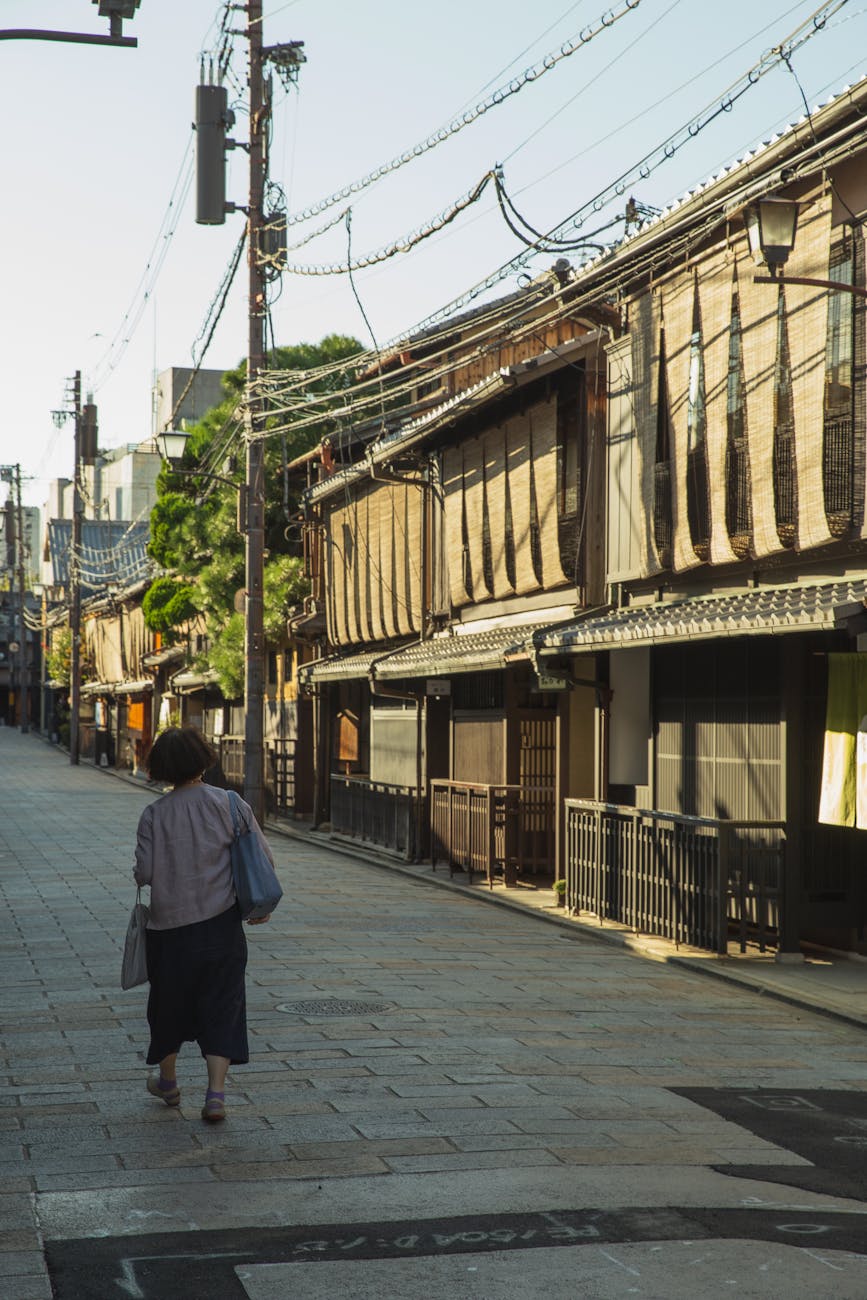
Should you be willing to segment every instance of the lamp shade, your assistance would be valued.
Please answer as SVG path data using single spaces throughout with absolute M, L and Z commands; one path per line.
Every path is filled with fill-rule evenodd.
M 755 261 L 759 264 L 765 264 L 773 270 L 784 265 L 794 245 L 799 203 L 793 200 L 777 198 L 764 198 L 751 205 L 746 211 L 745 218 L 750 245 Z
M 157 448 L 162 458 L 170 462 L 179 461 L 183 458 L 184 452 L 189 435 L 186 431 L 164 430 L 156 435 Z

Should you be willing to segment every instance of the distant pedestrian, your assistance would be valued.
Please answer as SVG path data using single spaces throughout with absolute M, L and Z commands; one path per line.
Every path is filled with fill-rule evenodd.
M 225 1119 L 225 1081 L 229 1065 L 248 1062 L 245 986 L 247 945 L 232 881 L 229 849 L 234 836 L 230 802 L 225 791 L 202 783 L 203 773 L 215 763 L 215 752 L 194 726 L 164 730 L 151 748 L 146 764 L 150 779 L 172 785 L 171 791 L 145 808 L 138 825 L 134 878 L 139 885 L 150 885 L 150 919 L 147 934 L 147 958 L 150 987 L 147 1014 L 151 1037 L 146 1063 L 160 1065 L 159 1078 L 148 1077 L 146 1090 L 172 1107 L 180 1103 L 175 1060 L 183 1042 L 196 1041 L 207 1064 L 209 1082 L 201 1117 L 211 1123 Z M 248 804 L 240 801 L 241 818 L 259 837 L 268 856 L 272 856 Z M 260 925 L 269 917 L 247 922 Z

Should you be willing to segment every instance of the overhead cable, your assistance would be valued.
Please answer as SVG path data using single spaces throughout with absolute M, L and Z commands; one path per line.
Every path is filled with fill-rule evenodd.
M 287 226 L 308 220 L 360 192 L 440 145 L 519 92 L 588 44 L 602 32 L 612 27 L 628 13 L 638 8 L 642 0 L 621 0 L 619 7 L 609 9 L 593 24 L 588 25 L 575 37 L 562 43 L 556 50 L 551 51 L 521 74 L 500 87 L 475 106 L 461 114 L 417 144 L 332 194 L 300 211 L 287 215 Z
M 443 229 L 465 210 L 479 200 L 490 182 L 494 179 L 494 171 L 488 171 L 474 188 L 457 200 L 448 208 L 412 232 L 373 252 L 352 260 L 337 263 L 313 265 L 286 263 L 283 268 L 285 272 L 301 276 L 324 276 L 345 274 L 383 262 L 400 253 L 407 253 L 415 246 Z

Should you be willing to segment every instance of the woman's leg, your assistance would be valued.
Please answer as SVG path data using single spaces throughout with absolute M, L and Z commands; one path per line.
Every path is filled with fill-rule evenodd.
M 223 1095 L 226 1077 L 231 1060 L 227 1057 L 213 1055 L 205 1055 L 208 1073 L 208 1091 Z
M 160 1076 L 163 1081 L 168 1082 L 176 1083 L 176 1070 L 177 1052 L 173 1052 L 162 1059 L 159 1063 Z
M 217 1122 L 225 1119 L 224 1093 L 226 1076 L 231 1060 L 227 1057 L 210 1054 L 205 1054 L 208 1073 L 208 1087 L 202 1112 L 202 1118 L 209 1122 Z
M 167 1106 L 173 1107 L 178 1105 L 180 1101 L 180 1091 L 177 1085 L 176 1076 L 176 1070 L 177 1050 L 163 1057 L 159 1063 L 159 1078 L 148 1077 L 146 1084 L 148 1092 L 164 1101 Z

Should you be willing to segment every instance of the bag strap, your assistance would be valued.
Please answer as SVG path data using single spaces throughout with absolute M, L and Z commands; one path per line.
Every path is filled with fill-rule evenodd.
M 235 792 L 231 790 L 227 790 L 227 794 L 229 802 L 235 840 L 239 838 L 242 830 L 237 800 L 238 798 Z

